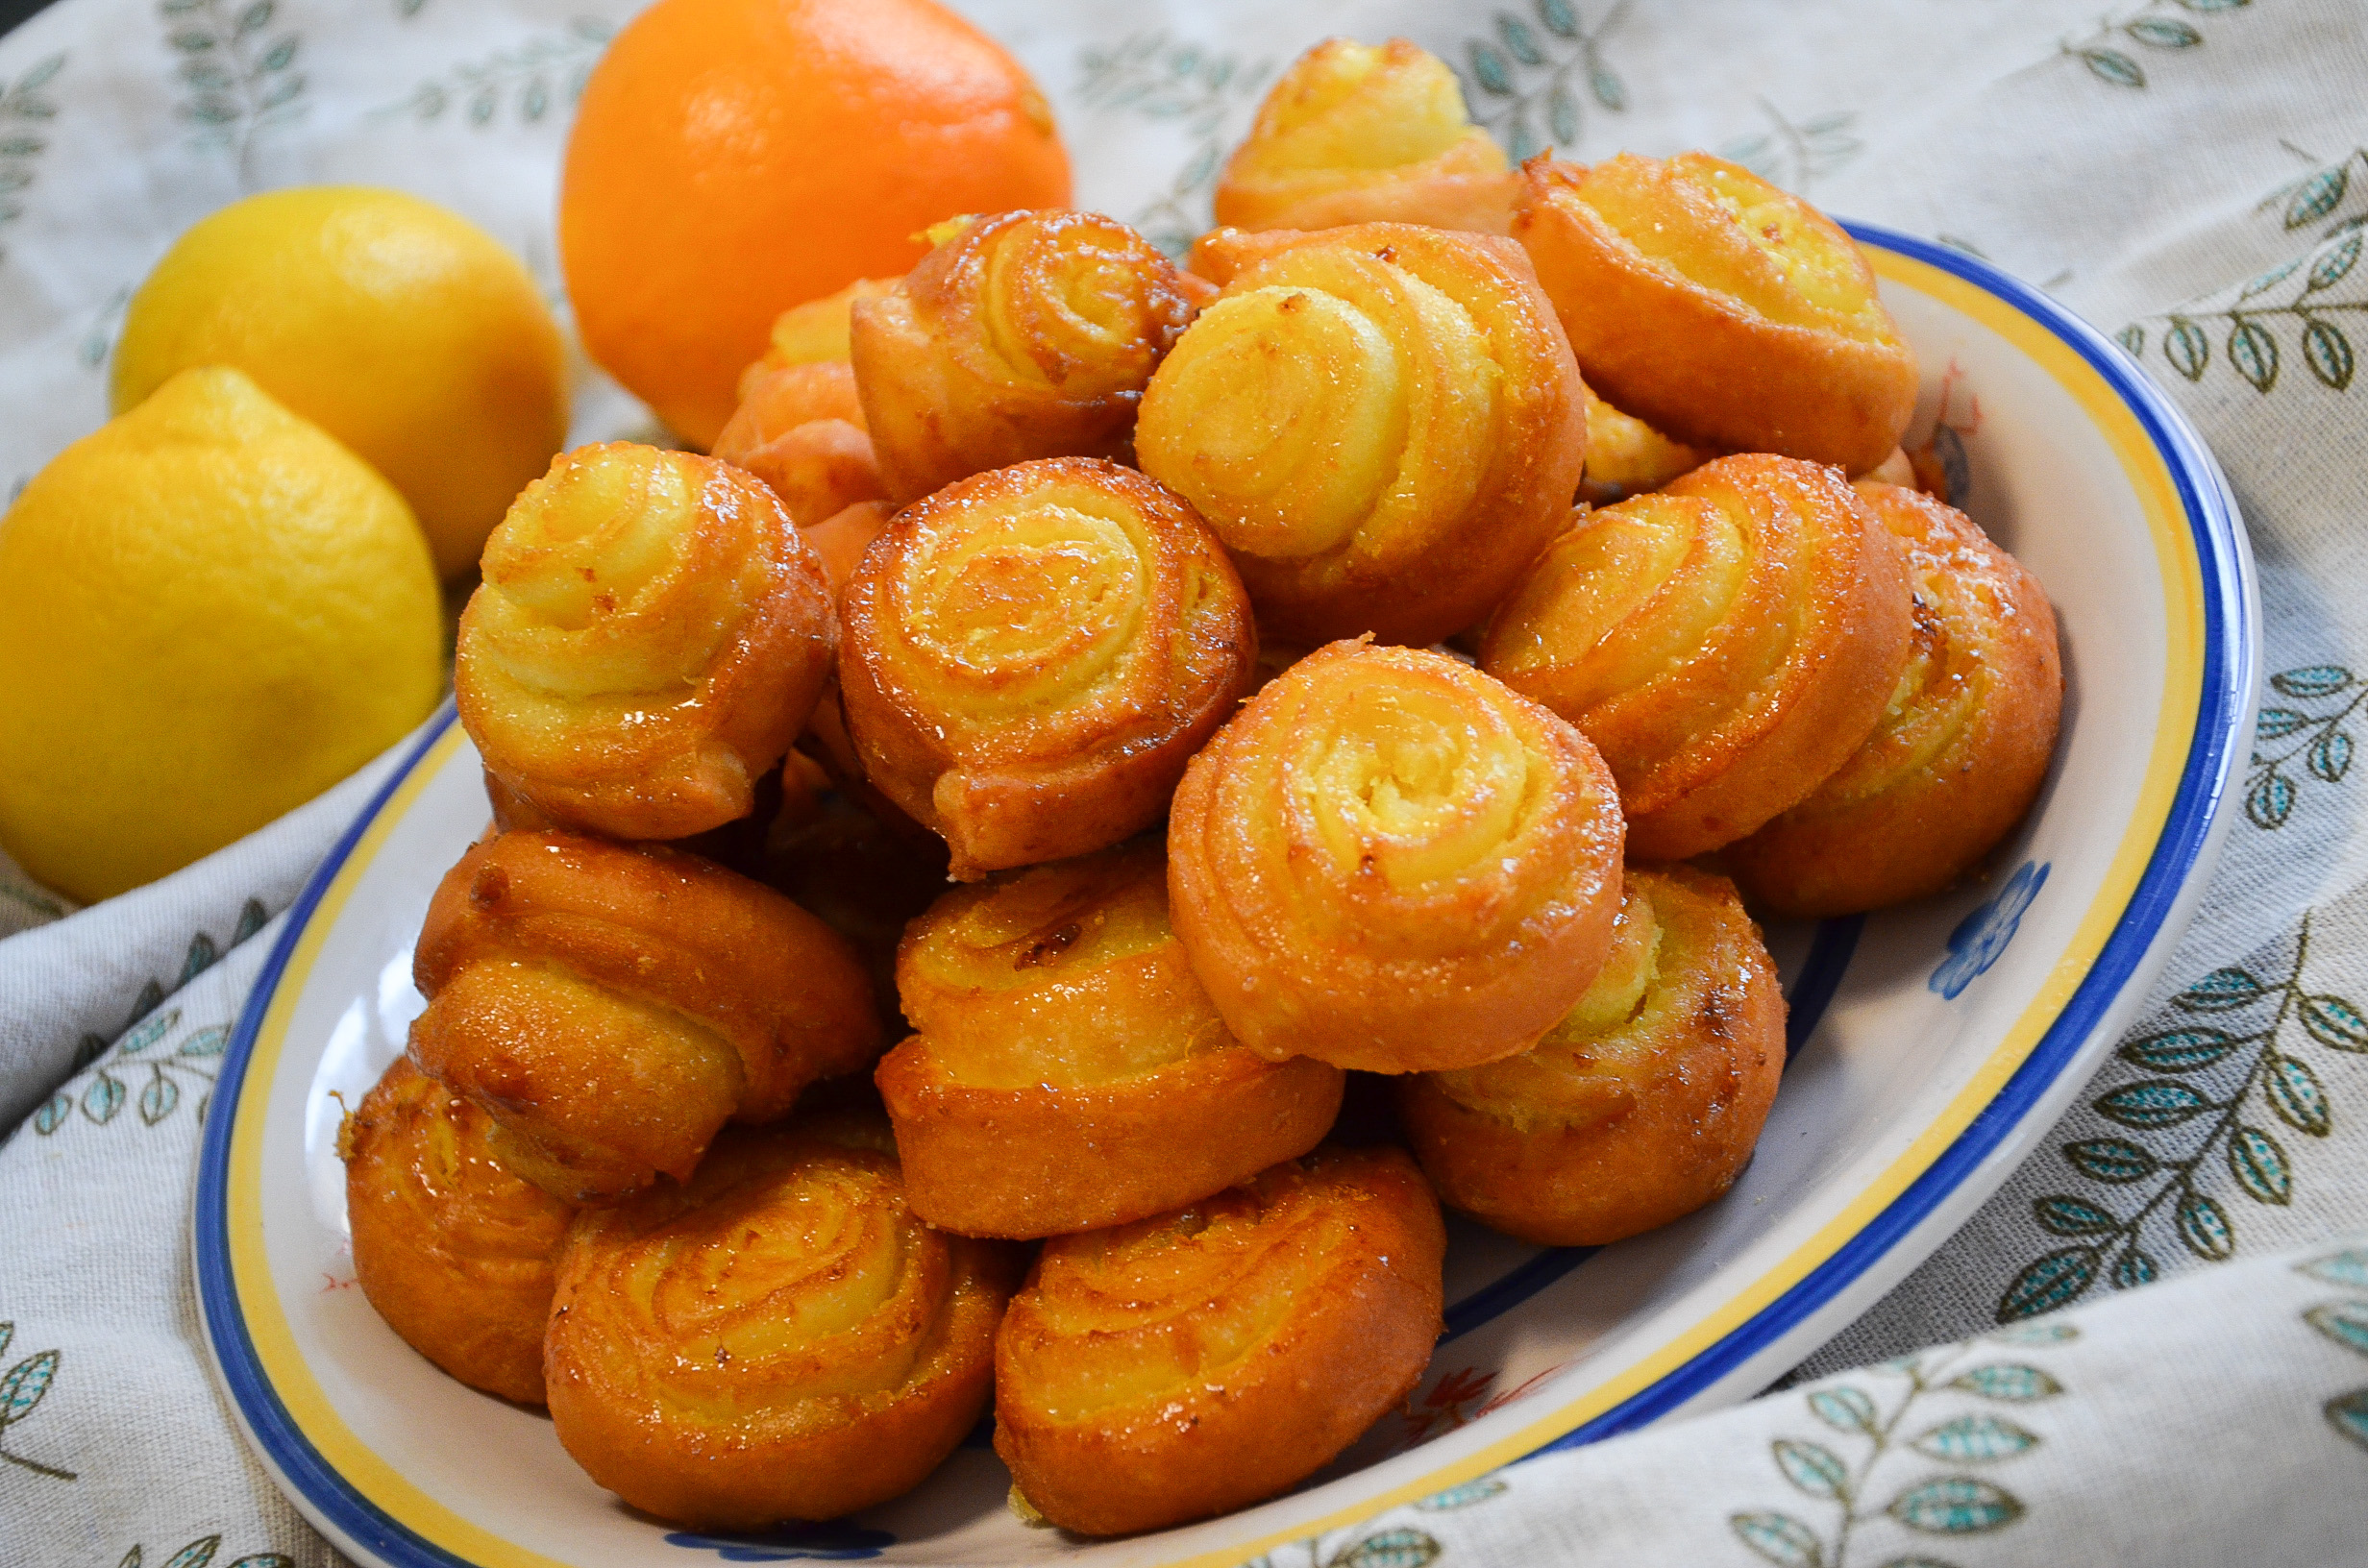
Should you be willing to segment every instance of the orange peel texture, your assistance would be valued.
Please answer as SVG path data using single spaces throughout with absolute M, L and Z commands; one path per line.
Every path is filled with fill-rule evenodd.
M 1199 979 L 1234 1036 L 1272 1060 L 1304 1054 L 1344 1067 L 1394 1073 L 1475 1065 L 1527 1049 L 1579 998 L 1602 963 L 1618 905 L 1622 827 L 1613 775 L 1578 730 L 1489 676 L 1443 653 L 1344 642 L 1317 650 L 1264 687 L 1193 762 L 1176 793 L 1169 827 L 1171 915 Z
M 1731 882 L 1679 866 L 1630 869 L 1613 957 L 1582 1001 L 1530 1052 L 1481 1067 L 1408 1078 L 1398 1084 L 1401 1125 L 1443 1201 L 1499 1231 L 1541 1246 L 1604 1245 L 1668 1223 L 1722 1195 L 1748 1161 L 1778 1089 L 1785 1061 L 1785 1006 L 1772 961 Z
M 1193 270 L 1225 285 L 1154 374 L 1134 437 L 1143 470 L 1185 496 L 1231 551 L 1265 627 L 1284 639 L 1314 644 L 1369 631 L 1384 641 L 1427 646 L 1479 620 L 1566 521 L 1583 468 L 1586 435 L 1583 382 L 1526 258 L 1510 240 L 1400 224 L 1363 224 L 1313 233 L 1220 231 L 1195 247 Z
M 867 1067 L 879 1048 L 880 1027 L 858 958 L 839 935 L 779 894 L 696 857 L 656 846 L 624 847 L 563 833 L 505 833 L 475 844 L 437 887 L 414 956 L 414 977 L 430 1005 L 412 1028 L 408 1049 L 416 1065 L 485 1111 L 501 1128 L 505 1162 L 555 1195 L 578 1202 L 619 1197 L 663 1174 L 686 1181 L 708 1142 L 728 1118 L 755 1123 L 782 1116 L 807 1083 Z
M 1513 233 L 1525 246 L 1589 381 L 1611 402 L 1682 442 L 1721 451 L 1770 452 L 1863 471 L 1883 461 L 1908 425 L 1919 385 L 1915 357 L 1880 301 L 1872 269 L 1848 234 L 1815 208 L 1735 164 L 1702 153 L 1685 153 L 1664 161 L 1624 153 L 1589 168 L 1541 158 L 1526 163 Z
M 1174 1213 L 1048 1242 L 1006 1317 L 996 1347 L 996 1450 L 1011 1469 L 1020 1494 L 1055 1525 L 1100 1536 L 1156 1529 L 1243 1507 L 1285 1489 L 1326 1464 L 1417 1384 L 1441 1327 L 1444 1234 L 1436 1198 L 1403 1150 L 1379 1147 L 1352 1152 L 1323 1149 Z
M 460 718 L 491 773 L 555 824 L 632 841 L 683 838 L 749 814 L 758 777 L 780 760 L 823 692 L 837 646 L 835 617 L 825 568 L 768 487 L 744 472 L 709 458 L 622 442 L 567 452 L 518 497 L 485 546 L 483 577 L 460 619 L 454 678 Z
M 866 552 L 841 601 L 847 629 L 839 683 L 846 723 L 871 783 L 950 844 L 955 878 L 1089 852 L 1127 838 L 1159 819 L 1184 765 L 1248 688 L 1257 647 L 1248 602 L 1224 552 L 1184 502 L 1147 477 L 1105 461 L 1069 457 L 1027 463 L 965 479 L 898 515 Z
M 1145 385 L 1194 312 L 1193 290 L 1163 255 L 1128 227 L 1099 214 L 1065 210 L 1013 211 L 968 222 L 937 247 L 889 294 L 858 301 L 853 307 L 852 360 L 872 440 L 889 499 L 907 503 L 970 475 L 1043 456 L 1121 456 Z
M 1339 1112 L 1344 1074 L 1314 1060 L 1268 1061 L 1233 1040 L 1194 975 L 1169 920 L 1165 854 L 1154 840 L 1027 870 L 990 886 L 953 890 L 910 927 L 899 956 L 900 994 L 918 1034 L 889 1054 L 876 1075 L 893 1123 L 914 1210 L 933 1226 L 972 1235 L 1032 1238 L 1129 1222 L 1195 1202 L 1316 1146 Z
M 1232 154 L 1214 194 L 1217 223 L 1246 230 L 1314 230 L 1371 221 L 1393 221 L 1499 234 L 1508 233 L 1518 181 L 1490 135 L 1470 122 L 1458 80 L 1443 61 L 1403 37 L 1376 47 L 1335 37 L 1319 43 L 1293 64 L 1267 93 L 1248 136 Z
M 396 1334 L 454 1378 L 512 1401 L 543 1404 L 542 1340 L 553 1289 L 553 1260 L 576 1210 L 513 1173 L 498 1159 L 493 1122 L 483 1112 L 399 1057 L 341 1124 L 338 1146 L 346 1164 L 347 1212 L 356 1274 L 366 1299 Z
M 1644 860 L 1685 859 L 1738 840 L 1808 796 L 1872 731 L 1908 659 L 1912 608 L 1901 550 L 1888 531 L 1835 469 L 1774 455 L 1722 457 L 1694 470 L 1659 492 L 1595 511 L 1551 545 L 1493 617 L 1482 645 L 1481 667 L 1577 724 L 1596 745 L 1619 780 L 1632 857 Z
M 932 1232 L 910 1215 L 885 1129 L 852 1119 L 728 1135 L 685 1186 L 657 1188 L 618 1208 L 584 1212 L 560 1254 L 545 1365 L 555 1434 L 597 1482 L 657 1518 L 706 1529 L 758 1529 L 785 1519 L 824 1520 L 886 1501 L 919 1484 L 957 1445 L 984 1409 L 991 1386 L 993 1340 L 1016 1271 L 1000 1247 Z
M 1871 909 L 1938 893 L 1964 874 L 2025 816 L 2045 781 L 2059 729 L 2062 683 L 2056 620 L 2041 584 L 1964 515 L 1917 490 L 1863 481 L 1857 488 L 1904 548 L 1914 591 L 1912 652 L 1871 736 L 1813 795 L 1727 851 L 1727 865 L 1752 899 L 1783 915 L 1823 917 Z

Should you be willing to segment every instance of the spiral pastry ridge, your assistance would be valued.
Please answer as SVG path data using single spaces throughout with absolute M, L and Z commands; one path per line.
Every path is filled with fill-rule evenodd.
M 1064 210 L 1015 211 L 969 221 L 942 241 L 893 292 L 854 303 L 851 352 L 870 435 L 890 500 L 907 503 L 967 476 L 1038 457 L 1121 455 L 1144 385 L 1191 318 L 1202 285 L 1178 274 L 1165 257 L 1133 230 L 1100 214 Z
M 887 1056 L 876 1074 L 896 1134 L 914 1211 L 931 1224 L 963 1234 L 1029 1238 L 1129 1222 L 1198 1200 L 1316 1146 L 1340 1110 L 1341 1069 L 1302 1058 L 1271 1063 L 1234 1041 L 1195 977 L 1169 922 L 1165 856 L 1153 841 L 1026 870 L 1012 878 L 950 893 L 909 929 L 898 959 L 904 1014 L 920 1032 Z
M 1225 284 L 1152 377 L 1134 439 L 1142 468 L 1187 499 L 1230 549 L 1264 625 L 1285 640 L 1320 643 L 1363 633 L 1421 647 L 1477 622 L 1566 520 L 1585 458 L 1584 383 L 1526 258 L 1511 240 L 1401 224 L 1363 224 L 1312 233 L 1219 231 L 1195 247 L 1194 270 Z
M 1169 829 L 1171 914 L 1197 975 L 1233 1035 L 1270 1059 L 1303 1054 L 1345 1067 L 1396 1073 L 1475 1064 L 1526 1049 L 1579 997 L 1602 962 L 1619 897 L 1622 829 L 1614 779 L 1584 736 L 1549 712 L 1448 655 L 1340 642 L 1316 651 L 1263 688 L 1193 762 L 1175 795 Z
M 1785 1061 L 1785 1006 L 1772 961 L 1731 882 L 1677 865 L 1629 869 L 1613 955 L 1593 987 L 1532 1051 L 1480 1067 L 1408 1077 L 1397 1084 L 1401 1125 L 1443 1201 L 1501 1232 L 1544 1246 L 1605 1245 L 1680 1218 L 1722 1194 L 1747 1163 L 1777 1091 Z
M 486 544 L 482 584 L 472 596 L 460 623 L 454 677 L 460 717 L 491 773 L 555 823 L 621 839 L 682 838 L 748 814 L 757 777 L 780 760 L 821 694 L 836 649 L 835 618 L 825 570 L 768 487 L 740 470 L 703 456 L 614 442 L 560 454 L 548 475 L 526 487 Z
M 839 679 L 846 723 L 871 781 L 908 814 L 947 838 L 956 878 L 1101 849 L 1156 821 L 1185 763 L 1246 690 L 1257 649 L 1248 604 L 1230 562 L 1186 503 L 1143 475 L 1097 459 L 1066 458 L 1026 463 L 963 480 L 898 515 L 865 554 L 842 600 L 847 630 Z
M 1293 64 L 1268 92 L 1246 139 L 1233 152 L 1214 195 L 1216 222 L 1244 230 L 1315 230 L 1360 222 L 1393 221 L 1499 234 L 1509 232 L 1517 181 L 1489 133 L 1470 123 L 1458 81 L 1444 62 L 1404 38 L 1393 38 L 1376 48 L 1337 37 L 1320 42 Z
M 1441 1326 L 1444 1235 L 1436 1198 L 1403 1150 L 1379 1147 L 1352 1152 L 1322 1149 L 1181 1211 L 1119 1228 L 1049 1240 L 1005 1318 L 996 1348 L 996 1451 L 1011 1468 L 1019 1493 L 1056 1525 L 1093 1535 L 1161 1528 L 1257 1502 L 1301 1480 L 1334 1458 L 1419 1381 Z
M 1915 490 L 1862 480 L 1857 488 L 1905 549 L 1914 591 L 1912 652 L 1873 734 L 1814 794 L 1728 850 L 1728 865 L 1752 898 L 1784 915 L 1825 917 L 1871 909 L 1938 893 L 1965 873 L 2025 816 L 2045 781 L 2059 729 L 2062 684 L 2056 621 L 2042 585 L 1961 512 Z
M 430 1005 L 413 1025 L 408 1049 L 417 1066 L 479 1106 L 500 1126 L 505 1163 L 556 1196 L 575 1202 L 615 1198 L 648 1185 L 660 1172 L 684 1181 L 727 1119 L 759 1123 L 784 1115 L 807 1083 L 867 1067 L 879 1047 L 879 1024 L 859 961 L 842 938 L 779 894 L 698 858 L 655 846 L 624 847 L 563 833 L 506 833 L 474 845 L 438 886 L 414 954 L 414 978 Z
M 1764 452 L 1839 465 L 1854 474 L 1873 468 L 1895 447 L 1912 412 L 1919 383 L 1915 357 L 1879 299 L 1873 271 L 1847 233 L 1808 204 L 1734 164 L 1703 153 L 1684 153 L 1664 161 L 1624 153 L 1590 168 L 1540 157 L 1524 164 L 1513 233 L 1527 251 L 1589 382 L 1618 406 L 1683 442 L 1714 450 Z
M 1721 458 L 1695 469 L 1661 491 L 1598 510 L 1549 547 L 1492 618 L 1481 649 L 1481 667 L 1578 725 L 1599 748 L 1619 782 L 1635 859 L 1681 860 L 1739 839 L 1810 795 L 1871 732 L 1908 658 L 1912 605 L 1899 546 L 1835 469 L 1758 453 Z
M 726 1135 L 685 1186 L 656 1188 L 617 1208 L 584 1212 L 563 1246 L 545 1353 L 554 1433 L 592 1478 L 634 1507 L 670 1521 L 706 1529 L 758 1529 L 785 1519 L 824 1520 L 892 1499 L 921 1482 L 957 1445 L 983 1409 L 991 1387 L 993 1339 L 1016 1271 L 999 1246 L 934 1233 L 909 1215 L 884 1127 L 852 1119 Z
M 500 1160 L 495 1125 L 483 1112 L 399 1057 L 340 1126 L 338 1147 L 347 1170 L 347 1212 L 356 1274 L 365 1298 L 399 1336 L 457 1380 L 522 1404 L 543 1404 L 542 1341 L 553 1290 L 553 1261 L 575 1210 L 510 1171 Z

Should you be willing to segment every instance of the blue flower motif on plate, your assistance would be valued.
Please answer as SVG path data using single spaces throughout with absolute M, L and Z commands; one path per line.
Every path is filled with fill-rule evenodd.
M 2046 881 L 2052 863 L 2035 864 L 2026 860 L 1995 896 L 1969 914 L 1952 932 L 1947 941 L 1950 955 L 1937 966 L 1927 982 L 1929 990 L 1954 1000 L 1973 980 L 1992 967 L 2014 937 L 2022 916 Z
M 768 1531 L 710 1533 L 679 1531 L 666 1533 L 664 1540 L 669 1545 L 717 1554 L 723 1561 L 732 1563 L 759 1563 L 797 1560 L 851 1560 L 876 1558 L 897 1539 L 893 1533 L 840 1520 L 818 1523 L 786 1523 Z

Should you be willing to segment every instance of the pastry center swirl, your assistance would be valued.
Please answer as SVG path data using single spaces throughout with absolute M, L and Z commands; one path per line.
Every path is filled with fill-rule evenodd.
M 1370 689 L 1351 685 L 1297 772 L 1296 795 L 1331 857 L 1361 874 L 1379 874 L 1400 892 L 1453 879 L 1503 853 L 1508 841 L 1517 836 L 1530 785 L 1527 750 L 1500 713 L 1414 685 Z

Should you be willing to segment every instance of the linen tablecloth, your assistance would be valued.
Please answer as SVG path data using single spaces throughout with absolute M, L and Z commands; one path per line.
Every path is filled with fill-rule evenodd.
M 1952 1241 L 1778 1389 L 1746 1406 L 1532 1461 L 1269 1556 L 1270 1568 L 1621 1562 L 1862 1568 L 2050 1562 L 2368 1563 L 2368 819 L 2354 763 L 2368 713 L 2368 11 L 2355 0 L 1942 0 L 1773 6 L 1746 0 L 1508 0 L 1480 4 L 967 2 L 961 8 L 1016 50 L 1052 99 L 1077 166 L 1077 197 L 1176 245 L 1205 225 L 1216 168 L 1281 65 L 1324 33 L 1412 37 L 1458 67 L 1475 112 L 1517 156 L 1550 143 L 1576 159 L 1708 146 L 1825 206 L 1986 256 L 2116 335 L 2201 428 L 2235 486 L 2262 570 L 2268 682 L 2235 830 L 2198 919 L 2140 1021 L 2014 1177 Z M 204 1368 L 186 1260 L 194 1164 L 213 1065 L 288 903 L 388 760 L 308 807 L 165 882 L 82 912 L 3 864 L 0 872 L 0 1563 L 10 1568 L 247 1568 L 336 1561 L 248 1458 Z M 519 252 L 561 306 L 552 226 L 555 177 L 574 95 L 631 0 L 65 0 L 0 40 L 0 483 L 13 489 L 105 416 L 105 364 L 130 291 L 180 229 L 243 193 L 297 182 L 384 183 L 452 205 Z M 647 415 L 580 362 L 577 437 L 646 433 Z

